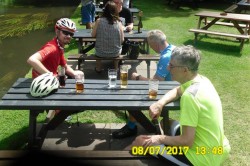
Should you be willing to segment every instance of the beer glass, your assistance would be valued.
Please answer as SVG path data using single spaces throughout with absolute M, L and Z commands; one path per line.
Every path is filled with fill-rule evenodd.
M 60 86 L 61 87 L 65 87 L 65 82 L 66 78 L 65 71 L 65 67 L 61 66 L 59 66 L 58 69 L 58 78 Z
M 109 88 L 115 88 L 116 86 L 117 74 L 117 70 L 115 69 L 110 69 L 108 70 L 109 84 Z
M 149 98 L 152 99 L 156 99 L 158 91 L 159 80 L 155 79 L 150 79 L 149 82 Z
M 76 93 L 83 93 L 84 91 L 84 74 L 79 74 L 75 76 L 76 86 Z
M 120 79 L 121 83 L 120 81 L 121 85 L 121 88 L 127 88 L 128 82 L 128 65 L 121 65 L 120 68 Z

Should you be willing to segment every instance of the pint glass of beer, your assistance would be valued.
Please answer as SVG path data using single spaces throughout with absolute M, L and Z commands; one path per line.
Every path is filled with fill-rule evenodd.
M 156 99 L 158 91 L 159 80 L 155 79 L 150 79 L 149 82 L 149 98 L 152 99 Z
M 128 82 L 128 65 L 121 65 L 120 68 L 120 74 L 121 88 L 127 88 Z
M 65 67 L 61 66 L 59 66 L 58 71 L 58 78 L 60 86 L 61 87 L 65 87 L 66 76 L 65 73 Z
M 83 74 L 79 74 L 75 76 L 76 86 L 76 93 L 83 93 L 84 91 L 84 75 Z

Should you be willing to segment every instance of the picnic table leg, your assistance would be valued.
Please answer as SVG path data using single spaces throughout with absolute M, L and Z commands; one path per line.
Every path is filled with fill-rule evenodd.
M 150 78 L 150 61 L 148 60 L 146 60 L 147 68 L 147 78 Z
M 146 53 L 149 54 L 150 54 L 150 50 L 149 45 L 147 40 L 145 41 L 146 45 Z
M 82 61 L 79 57 L 78 62 L 78 70 L 82 69 L 81 68 L 81 65 Z
M 128 109 L 129 114 L 133 116 L 135 118 L 137 122 L 141 124 L 142 127 L 150 133 L 154 133 L 156 132 L 156 128 L 155 127 L 149 120 L 141 111 L 129 110 Z
M 34 149 L 38 148 L 38 140 L 36 136 L 37 119 L 37 117 L 39 114 L 40 113 L 44 111 L 45 110 L 30 110 L 29 115 L 29 130 L 28 145 L 28 149 Z
M 194 33 L 195 37 L 194 42 L 194 44 L 196 44 L 198 36 L 199 33 Z
M 169 110 L 163 110 L 161 114 L 161 115 L 163 118 L 163 130 L 165 135 L 170 135 L 170 131 L 169 118 Z
M 241 39 L 240 43 L 241 41 L 240 46 L 240 53 L 242 51 L 244 43 L 244 39 Z
M 83 48 L 81 47 L 83 47 L 83 43 L 82 38 L 79 38 L 78 45 L 78 52 L 79 54 L 83 52 Z

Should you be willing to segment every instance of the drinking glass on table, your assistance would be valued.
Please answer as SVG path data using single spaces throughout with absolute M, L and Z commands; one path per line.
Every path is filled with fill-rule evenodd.
M 127 88 L 128 82 L 128 65 L 121 65 L 120 68 L 120 76 L 121 84 L 121 88 Z
M 61 66 L 59 66 L 58 69 L 58 78 L 60 86 L 61 87 L 65 87 L 66 76 L 65 73 L 65 67 Z
M 152 99 L 156 99 L 158 91 L 159 81 L 160 80 L 154 79 L 150 79 L 149 82 L 149 98 Z
M 117 74 L 117 70 L 115 69 L 110 69 L 108 70 L 109 84 L 109 88 L 115 88 L 116 86 Z
M 76 93 L 83 93 L 84 91 L 84 74 L 78 74 L 75 76 L 76 86 Z

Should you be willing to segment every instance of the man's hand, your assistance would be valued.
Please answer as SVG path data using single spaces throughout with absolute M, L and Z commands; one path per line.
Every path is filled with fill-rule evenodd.
M 140 75 L 139 74 L 135 72 L 133 74 L 132 72 L 131 78 L 132 80 L 136 80 L 136 77 Z
M 151 118 L 152 119 L 158 119 L 161 113 L 163 106 L 157 102 L 155 103 L 154 103 L 150 106 L 149 111 L 149 115 Z
M 132 30 L 132 26 L 126 26 L 125 28 L 127 32 L 133 31 Z
M 162 144 L 162 141 L 160 140 L 164 139 L 162 137 L 164 136 L 160 135 L 141 135 L 137 137 L 135 137 L 137 138 L 133 141 L 132 146 L 143 146 L 145 148 L 149 146 Z
M 84 73 L 83 72 L 79 70 L 75 70 L 74 72 L 74 76 L 79 75 L 83 75 Z

